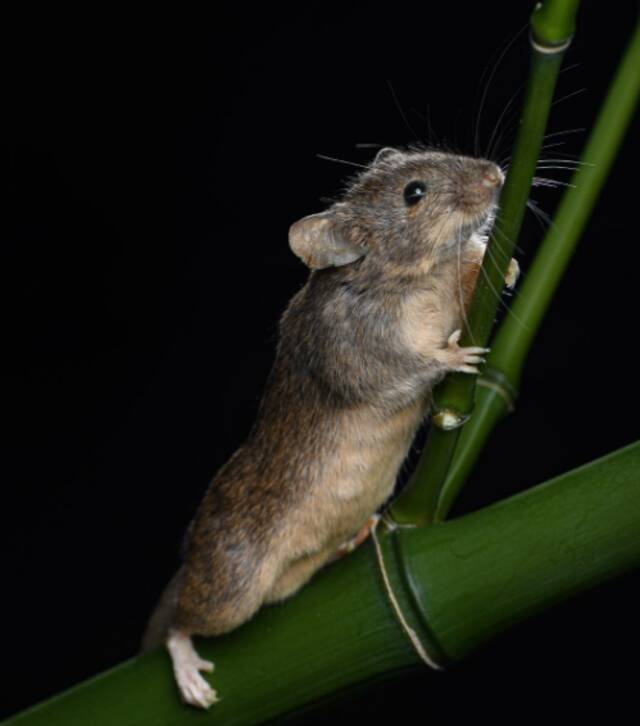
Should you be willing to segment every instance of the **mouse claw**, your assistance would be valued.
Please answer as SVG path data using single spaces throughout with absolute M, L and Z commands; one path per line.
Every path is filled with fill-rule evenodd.
M 197 706 L 202 708 L 207 709 L 219 700 L 216 691 L 209 686 L 201 676 L 196 677 L 194 676 L 192 680 L 180 683 L 182 700 L 189 705 Z
M 473 365 L 466 365 L 461 365 L 454 369 L 452 369 L 456 372 L 462 372 L 470 374 L 479 374 L 479 369 Z
M 213 662 L 204 660 L 199 658 L 197 662 L 197 669 L 204 672 L 211 673 L 213 672 L 215 667 Z
M 447 347 L 456 347 L 460 338 L 462 334 L 462 330 L 458 329 L 452 332 L 447 341 Z
M 471 364 L 485 363 L 486 359 L 480 356 L 476 355 L 467 355 L 465 359 L 466 363 Z

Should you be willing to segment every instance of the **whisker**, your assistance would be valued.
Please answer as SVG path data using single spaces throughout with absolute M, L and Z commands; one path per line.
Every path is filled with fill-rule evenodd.
M 541 187 L 549 187 L 553 188 L 558 187 L 564 187 L 577 188 L 575 184 L 570 183 L 558 180 L 545 177 L 533 177 L 532 182 L 532 186 Z
M 506 314 L 511 316 L 515 319 L 517 323 L 523 326 L 527 330 L 530 328 L 516 315 L 503 299 L 501 294 L 496 291 L 489 279 L 487 274 L 481 266 L 480 270 L 484 273 L 486 283 L 487 283 L 492 291 L 496 296 L 500 304 L 504 309 Z M 497 267 L 497 264 L 488 246 L 487 245 L 486 252 L 489 256 L 490 261 Z M 514 296 L 518 294 L 516 290 L 510 291 L 510 293 Z
M 495 146 L 498 147 L 505 133 L 507 128 L 511 127 L 510 135 L 509 138 L 514 138 L 517 126 L 512 123 L 516 118 L 511 118 L 509 124 L 505 124 L 505 129 L 500 134 L 496 142 Z M 566 133 L 571 133 L 574 131 L 584 131 L 584 129 L 577 129 L 573 130 L 570 130 L 566 132 L 560 132 L 543 135 L 543 141 L 550 137 Z M 561 102 L 587 89 L 583 88 L 557 100 L 553 105 Z M 515 99 L 513 97 L 501 113 L 500 120 L 502 118 L 511 102 Z M 511 154 L 507 154 L 507 159 L 510 159 Z M 515 116 L 512 112 L 511 116 Z M 494 134 L 497 129 L 494 129 Z M 519 90 L 524 86 L 521 86 Z
M 576 128 L 553 132 L 544 135 L 543 141 L 560 136 L 572 134 L 585 132 L 587 128 L 581 127 Z M 510 153 L 503 156 L 499 162 L 501 166 L 504 164 L 508 165 L 511 159 L 511 153 Z
M 568 142 L 564 141 L 559 141 L 561 142 L 557 142 L 549 144 L 544 144 L 540 147 L 541 151 L 551 148 L 552 148 L 564 145 Z
M 488 78 L 481 98 L 476 117 L 476 121 L 474 139 L 474 153 L 478 157 L 480 147 L 479 142 L 480 120 L 490 85 L 497 70 L 503 58 L 516 41 L 528 26 L 528 23 L 521 28 L 507 44 L 498 57 L 492 70 Z
M 555 170 L 559 170 L 575 172 L 579 169 L 579 167 L 566 165 L 540 165 L 536 167 L 536 171 Z
M 539 210 L 537 206 L 533 200 L 528 200 L 526 203 L 527 208 L 531 211 L 538 225 L 543 233 L 545 232 L 548 226 L 548 222 L 541 217 Z M 545 226 L 545 221 L 547 222 Z
M 563 158 L 548 158 L 544 158 L 540 161 L 546 162 L 569 163 L 582 165 L 595 166 L 595 164 L 588 162 L 583 161 L 579 159 Z
M 394 90 L 390 80 L 387 79 L 387 83 L 393 98 L 396 107 L 400 114 L 405 124 L 415 139 L 419 138 L 415 131 L 412 127 L 407 118 L 402 108 L 398 98 Z
M 487 147 L 486 158 L 491 158 L 492 146 L 496 133 L 502 121 L 512 104 L 519 95 L 525 84 L 521 84 L 511 97 L 509 101 L 505 106 L 500 115 L 489 140 Z M 500 142 L 505 132 L 505 129 L 509 127 L 506 124 L 505 127 L 496 138 L 496 147 Z
M 499 225 L 499 220 L 497 219 L 494 225 L 493 230 L 498 234 L 507 242 L 511 244 L 512 242 L 503 231 Z M 523 249 L 516 243 L 513 244 L 513 249 L 520 253 L 524 255 L 525 253 Z
M 434 144 L 435 135 L 433 132 L 431 121 L 431 106 L 427 103 L 426 113 L 427 135 L 430 144 Z
M 542 231 L 547 231 L 542 223 L 542 221 L 546 223 L 547 227 L 554 227 L 555 224 L 551 216 L 542 210 L 534 200 L 527 200 L 527 206 L 532 212 L 540 224 Z
M 581 157 L 578 155 L 563 151 L 568 161 L 585 163 L 587 162 L 582 162 Z M 539 162 L 548 161 L 553 161 L 553 157 L 547 157 L 546 155 L 542 154 L 539 159 Z M 556 144 L 549 144 L 541 147 L 543 150 L 548 148 L 567 143 L 563 141 L 564 142 L 556 142 Z
M 555 106 L 562 102 L 567 100 L 582 93 L 588 89 L 585 87 L 580 89 L 579 89 L 568 94 L 558 99 L 551 103 L 550 108 Z
M 567 158 L 563 159 L 547 158 L 541 157 L 536 165 L 536 169 L 556 169 L 574 170 L 582 166 L 595 166 L 595 164 L 577 159 L 573 159 Z M 508 170 L 511 164 L 507 163 L 502 166 L 503 170 Z
M 562 74 L 572 70 L 582 65 L 582 63 L 581 62 L 577 62 L 563 68 L 559 71 L 559 74 Z
M 346 160 L 317 153 L 315 157 L 325 160 L 344 164 L 364 169 L 368 169 L 368 166 L 354 162 Z
M 458 291 L 461 314 L 464 326 L 464 328 L 474 343 L 472 332 L 470 328 L 468 318 L 466 312 L 464 300 L 464 295 L 462 287 L 461 253 L 462 243 L 462 239 L 459 238 L 457 248 L 457 273 Z
M 497 291 L 490 279 L 487 273 L 481 264 L 480 271 L 483 275 L 486 283 L 495 297 L 498 301 L 499 306 L 501 306 L 506 312 L 510 311 L 508 306 L 502 298 L 501 292 Z M 496 265 L 495 261 L 493 257 L 490 252 L 489 248 L 487 247 L 484 253 L 489 255 L 489 259 L 492 264 Z
M 569 134 L 582 132 L 586 131 L 586 127 L 579 127 L 577 128 L 549 133 L 544 135 L 543 139 L 546 140 L 553 137 Z

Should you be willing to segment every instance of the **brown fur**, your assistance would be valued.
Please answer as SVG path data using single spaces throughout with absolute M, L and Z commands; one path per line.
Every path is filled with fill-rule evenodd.
M 190 527 L 184 549 L 184 564 L 165 596 L 146 639 L 148 648 L 163 638 L 169 627 L 191 634 L 214 635 L 244 623 L 263 603 L 285 598 L 305 583 L 392 493 L 397 474 L 416 431 L 427 410 L 433 385 L 453 366 L 446 339 L 461 323 L 461 304 L 468 304 L 484 249 L 480 242 L 467 242 L 495 204 L 497 191 L 482 182 L 496 167 L 489 162 L 435 152 L 384 150 L 366 171 L 353 181 L 342 199 L 323 214 L 302 220 L 292 227 L 291 247 L 314 268 L 305 287 L 293 298 L 281 319 L 277 355 L 254 426 L 247 439 L 213 480 Z M 412 207 L 403 198 L 404 186 L 416 179 L 427 183 L 426 197 Z

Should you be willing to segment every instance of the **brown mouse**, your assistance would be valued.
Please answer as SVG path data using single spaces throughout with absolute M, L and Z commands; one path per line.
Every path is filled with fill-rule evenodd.
M 183 701 L 206 708 L 216 701 L 216 694 L 199 671 L 211 671 L 214 665 L 198 657 L 190 637 L 217 635 L 240 626 L 263 605 L 293 595 L 321 566 L 366 538 L 374 514 L 392 494 L 397 474 L 417 429 L 428 410 L 432 388 L 448 371 L 476 372 L 485 348 L 458 346 L 460 331 L 485 248 L 483 235 L 491 226 L 504 176 L 493 162 L 425 149 L 397 150 L 386 148 L 352 182 L 341 199 L 324 212 L 303 218 L 290 227 L 289 244 L 311 270 L 308 281 L 290 302 L 280 321 L 276 360 L 269 377 L 254 426 L 247 439 L 215 476 L 187 531 L 182 565 L 167 587 L 149 623 L 143 645 L 145 650 L 165 642 L 171 655 L 175 676 Z M 513 260 L 507 282 L 514 285 L 518 267 Z

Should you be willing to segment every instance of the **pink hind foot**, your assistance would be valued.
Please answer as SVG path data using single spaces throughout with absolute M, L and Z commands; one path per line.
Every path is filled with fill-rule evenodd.
M 201 675 L 199 671 L 212 672 L 214 668 L 213 663 L 201 659 L 195 650 L 190 637 L 182 631 L 170 630 L 166 645 L 171 656 L 175 678 L 183 701 L 188 704 L 207 709 L 218 700 L 216 692 Z
M 334 561 L 350 553 L 363 543 L 369 535 L 372 529 L 380 519 L 380 515 L 374 514 L 366 521 L 354 537 L 341 545 L 337 549 L 330 559 L 330 561 Z

